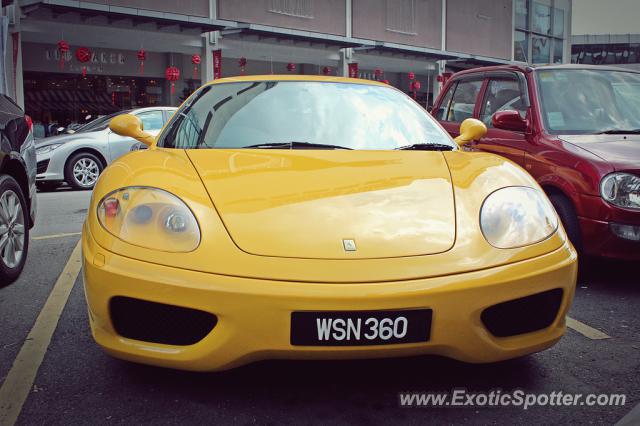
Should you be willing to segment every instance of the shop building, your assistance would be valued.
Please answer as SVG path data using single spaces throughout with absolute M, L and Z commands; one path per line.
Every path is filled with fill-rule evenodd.
M 565 33 L 570 26 L 571 0 L 176 0 L 17 0 L 3 2 L 3 13 L 9 22 L 4 65 L 7 92 L 40 122 L 79 122 L 87 115 L 100 115 L 123 109 L 156 105 L 177 105 L 204 81 L 233 75 L 283 73 L 357 76 L 385 81 L 413 95 L 424 105 L 431 104 L 448 72 L 476 66 L 508 63 L 542 57 L 531 53 L 537 39 L 548 38 L 554 52 L 561 51 L 562 55 L 553 57 L 553 61 L 568 61 L 570 52 Z M 528 41 L 527 54 L 520 55 L 522 32 Z M 527 16 L 526 29 L 520 23 L 524 3 Z M 558 33 L 557 17 L 562 16 L 562 32 Z M 546 9 L 550 17 L 539 17 Z

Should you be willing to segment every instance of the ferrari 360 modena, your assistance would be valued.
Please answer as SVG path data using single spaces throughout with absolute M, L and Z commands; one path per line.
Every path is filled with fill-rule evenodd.
M 268 75 L 219 79 L 200 88 L 184 102 L 156 138 L 145 132 L 139 118 L 125 114 L 112 119 L 109 127 L 120 135 L 132 137 L 150 146 L 122 156 L 105 169 L 95 186 L 82 237 L 84 283 L 93 338 L 109 355 L 130 361 L 186 370 L 210 371 L 226 369 L 263 359 L 323 359 L 391 357 L 436 354 L 472 363 L 484 363 L 524 356 L 550 347 L 562 337 L 575 286 L 577 256 L 544 192 L 527 172 L 509 160 L 488 153 L 464 152 L 463 144 L 482 137 L 487 127 L 473 118 L 462 123 L 460 136 L 453 140 L 425 110 L 404 93 L 381 82 L 334 77 Z

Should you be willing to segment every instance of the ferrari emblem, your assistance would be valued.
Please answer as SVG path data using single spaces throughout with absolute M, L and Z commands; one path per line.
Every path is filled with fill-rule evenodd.
M 345 251 L 355 251 L 357 250 L 355 241 L 351 239 L 343 239 L 343 246 Z

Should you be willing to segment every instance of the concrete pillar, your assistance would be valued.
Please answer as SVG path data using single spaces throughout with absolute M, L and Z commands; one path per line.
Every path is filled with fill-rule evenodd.
M 214 69 L 213 68 L 213 50 L 212 46 L 210 42 L 210 35 L 206 32 L 202 37 L 201 62 L 200 70 L 201 76 L 201 83 L 204 84 L 213 80 Z
M 353 50 L 350 48 L 344 48 L 340 50 L 340 57 L 338 69 L 337 74 L 344 77 L 349 77 L 348 63 L 353 62 Z

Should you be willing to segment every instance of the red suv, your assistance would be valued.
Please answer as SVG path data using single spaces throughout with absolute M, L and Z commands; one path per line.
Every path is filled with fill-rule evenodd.
M 582 65 L 536 66 L 503 66 L 474 69 L 457 73 L 448 81 L 436 100 L 432 113 L 452 136 L 457 136 L 460 124 L 465 118 L 476 118 L 487 124 L 488 132 L 485 137 L 469 144 L 467 149 L 491 152 L 507 157 L 527 170 L 545 190 L 555 207 L 575 247 L 584 254 L 625 259 L 640 259 L 640 72 L 622 69 Z

